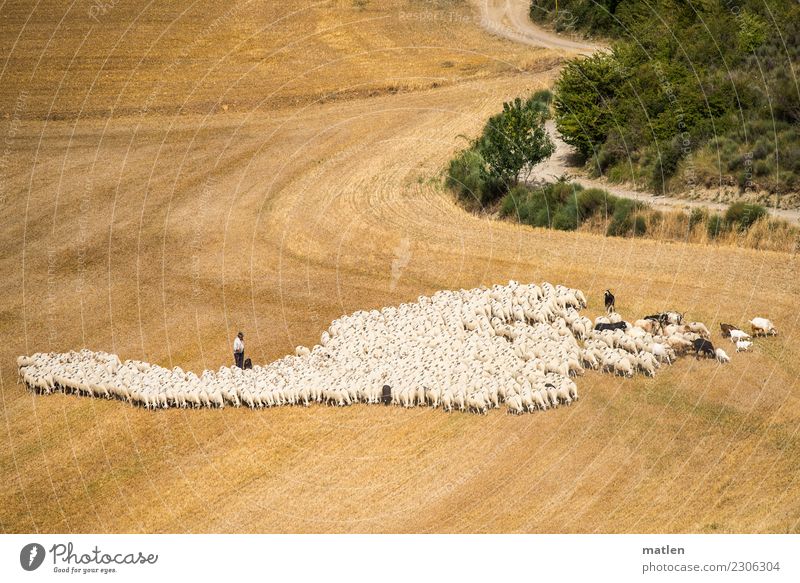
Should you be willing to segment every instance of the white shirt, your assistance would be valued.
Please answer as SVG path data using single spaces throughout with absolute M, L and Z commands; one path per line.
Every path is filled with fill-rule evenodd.
M 234 341 L 233 348 L 234 353 L 242 353 L 244 350 L 244 344 L 242 340 L 237 336 Z

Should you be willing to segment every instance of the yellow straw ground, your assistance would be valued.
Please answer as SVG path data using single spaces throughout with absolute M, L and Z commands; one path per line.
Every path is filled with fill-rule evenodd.
M 348 2 L 302 3 L 204 2 L 184 10 L 117 4 L 95 22 L 81 9 L 44 1 L 34 12 L 24 1 L 2 8 L 2 54 L 9 54 L 2 85 L 4 167 L 0 296 L 0 390 L 4 447 L 0 448 L 0 528 L 9 532 L 797 532 L 800 527 L 800 434 L 797 255 L 538 230 L 464 213 L 435 180 L 451 155 L 507 100 L 550 84 L 560 56 L 487 35 L 465 2 L 368 2 L 364 11 Z M 718 322 L 742 323 L 756 315 L 770 316 L 782 334 L 756 343 L 751 354 L 734 354 L 730 366 L 686 359 L 651 379 L 625 380 L 589 372 L 579 380 L 580 402 L 545 415 L 507 416 L 496 410 L 487 417 L 377 407 L 146 412 L 114 402 L 65 396 L 35 397 L 16 384 L 15 356 L 22 353 L 90 348 L 197 371 L 231 363 L 230 344 L 237 329 L 245 330 L 248 357 L 263 363 L 314 341 L 330 321 L 344 313 L 407 301 L 438 290 L 506 282 L 511 279 L 569 284 L 589 294 L 589 315 L 600 312 L 602 289 L 612 288 L 626 317 L 674 307 L 711 326 L 719 343 Z

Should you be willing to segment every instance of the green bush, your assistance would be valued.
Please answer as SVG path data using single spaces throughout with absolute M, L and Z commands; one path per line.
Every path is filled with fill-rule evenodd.
M 574 201 L 571 201 L 558 209 L 554 215 L 552 223 L 552 228 L 559 230 L 574 230 L 578 228 L 579 224 L 579 213 Z
M 548 89 L 543 89 L 535 92 L 531 97 L 531 101 L 540 103 L 548 105 L 552 102 L 553 97 L 553 93 Z
M 698 224 L 702 223 L 708 219 L 708 213 L 707 209 L 700 207 L 702 208 L 693 208 L 689 216 L 689 230 L 691 230 Z
M 549 105 L 553 94 L 548 90 L 539 90 L 525 101 L 518 98 L 511 102 L 504 103 L 502 112 L 489 119 L 481 135 L 467 148 L 459 152 L 449 163 L 445 184 L 456 193 L 465 204 L 471 207 L 485 207 L 494 203 L 518 183 L 520 173 L 524 168 L 533 166 L 551 155 L 554 150 L 554 145 L 544 128 L 544 122 L 549 116 Z
M 707 224 L 707 233 L 710 238 L 714 239 L 727 230 L 726 227 L 725 221 L 722 216 L 718 214 L 714 214 L 709 217 Z
M 635 217 L 633 227 L 633 234 L 636 236 L 644 236 L 647 230 L 646 219 L 640 215 Z
M 471 148 L 460 152 L 450 162 L 447 173 L 446 185 L 457 193 L 459 197 L 468 202 L 482 204 L 484 182 L 482 168 L 485 164 L 479 152 Z
M 589 57 L 569 61 L 562 70 L 556 82 L 554 102 L 557 128 L 566 143 L 573 145 L 587 158 L 594 154 L 603 143 L 615 124 L 614 112 L 611 105 L 624 81 L 624 75 L 615 58 L 607 53 L 596 53 Z
M 614 236 L 624 236 L 632 229 L 633 222 L 630 216 L 633 210 L 633 201 L 618 199 L 615 204 L 612 219 L 607 228 L 607 235 Z
M 601 189 L 594 188 L 585 189 L 578 184 L 564 181 L 560 181 L 537 188 L 521 185 L 514 187 L 504 196 L 500 206 L 500 214 L 505 217 L 514 217 L 522 223 L 538 227 L 562 230 L 576 230 L 586 221 L 595 216 L 611 217 L 606 233 L 612 236 L 645 235 L 647 231 L 647 220 L 637 212 L 650 208 L 645 204 L 635 200 L 616 197 Z M 653 213 L 654 220 L 659 220 L 659 213 Z
M 500 198 L 504 191 L 502 183 L 486 173 L 485 168 L 486 163 L 481 154 L 476 148 L 472 147 L 461 151 L 449 163 L 445 184 L 457 194 L 461 200 L 469 206 L 487 206 Z
M 767 36 L 767 25 L 761 17 L 748 11 L 744 11 L 739 14 L 739 27 L 738 36 L 739 50 L 744 53 L 749 53 L 754 51 L 765 43 Z
M 780 78 L 775 82 L 775 87 L 773 93 L 773 111 L 777 119 L 788 122 L 795 123 L 800 122 L 800 94 L 793 78 L 788 77 Z
M 677 139 L 673 139 L 670 143 L 662 144 L 659 150 L 657 163 L 654 165 L 651 176 L 651 188 L 658 194 L 665 194 L 667 182 L 674 174 L 682 157 L 681 145 Z
M 737 175 L 745 187 L 750 178 L 739 174 L 747 161 L 742 154 L 742 145 L 757 139 L 752 148 L 753 175 L 764 178 L 753 185 L 780 194 L 790 192 L 800 181 L 800 157 L 791 151 L 800 147 L 800 134 L 795 127 L 800 118 L 800 94 L 793 71 L 800 69 L 800 4 L 795 0 L 770 0 L 768 7 L 760 0 L 739 0 L 734 11 L 729 3 L 704 0 L 698 3 L 669 0 L 532 0 L 530 18 L 559 27 L 562 14 L 569 14 L 574 29 L 611 38 L 611 50 L 588 58 L 579 57 L 567 62 L 554 85 L 553 108 L 556 125 L 563 138 L 586 158 L 589 172 L 605 174 L 610 180 L 646 180 L 657 192 L 664 193 L 686 157 L 704 149 L 699 159 L 709 160 L 718 155 L 720 173 Z M 776 177 L 755 162 L 772 156 L 788 174 Z
M 740 231 L 746 231 L 755 222 L 768 214 L 766 208 L 757 204 L 750 204 L 742 202 L 738 202 L 729 206 L 725 215 L 725 220 L 728 224 L 737 225 Z
M 754 174 L 759 177 L 763 177 L 769 175 L 771 172 L 771 168 L 769 163 L 765 160 L 758 160 L 754 165 Z
M 511 189 L 503 198 L 501 202 L 500 213 L 502 217 L 516 216 L 521 222 L 528 222 L 529 216 L 527 202 L 530 192 L 529 188 L 523 185 L 518 185 Z
M 642 216 L 635 216 L 636 212 L 645 208 L 647 206 L 637 200 L 614 197 L 613 212 L 612 219 L 607 228 L 607 235 L 613 236 L 642 235 L 646 232 L 646 222 Z
M 606 215 L 613 211 L 613 198 L 608 192 L 598 188 L 590 188 L 579 192 L 577 206 L 581 217 L 584 221 L 598 213 Z
M 549 157 L 555 148 L 544 127 L 544 121 L 548 115 L 548 105 L 532 98 L 523 102 L 519 97 L 514 100 L 503 104 L 503 111 L 489 119 L 477 143 L 477 147 L 485 162 L 484 172 L 490 180 L 505 184 L 507 188 L 517 184 L 522 169 L 536 164 Z
M 762 138 L 757 141 L 754 148 L 752 153 L 754 160 L 765 160 L 772 151 L 775 146 L 771 144 L 766 140 Z

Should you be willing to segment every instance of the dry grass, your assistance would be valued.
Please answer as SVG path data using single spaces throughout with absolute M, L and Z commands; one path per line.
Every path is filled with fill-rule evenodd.
M 118 27 L 135 16 L 123 2 L 106 16 L 117 26 L 95 27 L 84 45 L 78 14 L 57 29 L 61 13 L 46 2 L 20 37 L 2 87 L 4 104 L 13 104 L 15 91 L 31 88 L 22 121 L 7 120 L 4 136 L 13 128 L 0 236 L 0 334 L 0 389 L 4 442 L 1 452 L 0 527 L 3 531 L 224 532 L 518 532 L 635 531 L 798 532 L 800 514 L 797 298 L 797 256 L 772 252 L 536 230 L 471 216 L 429 183 L 459 145 L 458 134 L 473 135 L 504 100 L 550 83 L 553 71 L 522 75 L 505 63 L 532 59 L 530 51 L 487 36 L 471 21 L 450 25 L 447 39 L 430 23 L 407 21 L 308 36 L 314 30 L 360 18 L 362 12 L 321 8 L 284 19 L 274 32 L 251 35 L 292 10 L 260 4 L 208 40 L 144 115 L 129 115 L 175 50 L 228 8 L 224 3 L 204 3 L 174 23 L 171 14 L 143 13 L 127 35 Z M 333 317 L 355 310 L 405 301 L 438 290 L 511 279 L 560 282 L 587 290 L 595 314 L 602 289 L 612 287 L 626 315 L 675 306 L 714 326 L 759 314 L 771 316 L 782 332 L 726 367 L 687 359 L 654 379 L 621 380 L 591 373 L 580 381 L 581 403 L 551 413 L 512 418 L 497 412 L 485 417 L 380 408 L 181 411 L 149 413 L 110 402 L 58 396 L 35 398 L 15 383 L 14 357 L 22 352 L 88 347 L 195 369 L 229 363 L 232 333 L 244 328 L 250 357 L 265 362 L 314 339 Z M 355 91 L 424 77 L 446 60 L 449 82 L 439 87 L 310 104 L 328 90 Z M 29 9 L 23 4 L 3 7 L 3 49 L 19 31 Z M 394 250 L 407 238 L 412 257 L 394 288 L 390 282 Z M 450 46 L 374 51 L 355 62 L 345 57 L 356 39 L 366 46 Z M 84 96 L 97 116 L 73 121 Z M 65 119 L 38 120 L 52 101 Z M 394 5 L 371 3 L 365 14 L 386 15 Z M 107 81 L 99 66 L 106 55 L 113 69 Z M 279 86 L 303 73 L 290 92 Z M 87 95 L 88 80 L 98 74 L 99 84 Z M 457 2 L 438 9 L 467 12 Z M 212 70 L 204 54 L 225 64 Z M 236 103 L 225 112 L 213 103 Z M 78 61 L 64 69 L 79 46 Z
M 734 228 L 726 229 L 714 236 L 709 235 L 709 214 L 705 213 L 701 219 L 692 224 L 688 213 L 681 211 L 642 209 L 631 216 L 644 218 L 646 227 L 645 234 L 637 237 L 662 241 L 695 243 L 701 245 L 724 246 L 783 252 L 789 254 L 796 254 L 800 249 L 800 229 L 783 220 L 775 220 L 765 217 L 758 220 L 745 231 Z M 606 235 L 611 217 L 597 215 L 586 221 L 578 229 L 583 232 Z

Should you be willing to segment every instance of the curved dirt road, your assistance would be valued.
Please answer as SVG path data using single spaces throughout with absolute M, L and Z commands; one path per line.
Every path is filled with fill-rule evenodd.
M 513 41 L 533 46 L 579 54 L 590 54 L 603 48 L 603 46 L 579 40 L 575 40 L 547 31 L 533 23 L 529 17 L 530 2 L 526 0 L 477 0 L 473 2 L 479 11 L 482 25 L 491 33 Z
M 531 3 L 526 0 L 477 0 L 475 4 L 480 12 L 482 24 L 487 31 L 513 41 L 533 46 L 543 47 L 575 54 L 587 55 L 604 49 L 603 45 L 588 43 L 570 39 L 545 30 L 533 23 L 528 16 L 528 8 Z M 728 208 L 728 204 L 705 200 L 694 200 L 659 196 L 602 180 L 587 178 L 579 167 L 570 163 L 573 148 L 565 143 L 558 134 L 554 124 L 549 122 L 547 128 L 556 146 L 556 150 L 552 157 L 534 170 L 534 174 L 541 179 L 549 179 L 568 176 L 574 181 L 587 188 L 593 187 L 602 188 L 615 195 L 645 202 L 656 208 L 688 210 L 695 208 L 706 208 L 712 211 L 723 212 Z M 788 209 L 768 208 L 771 215 L 791 222 L 800 223 L 800 209 Z

